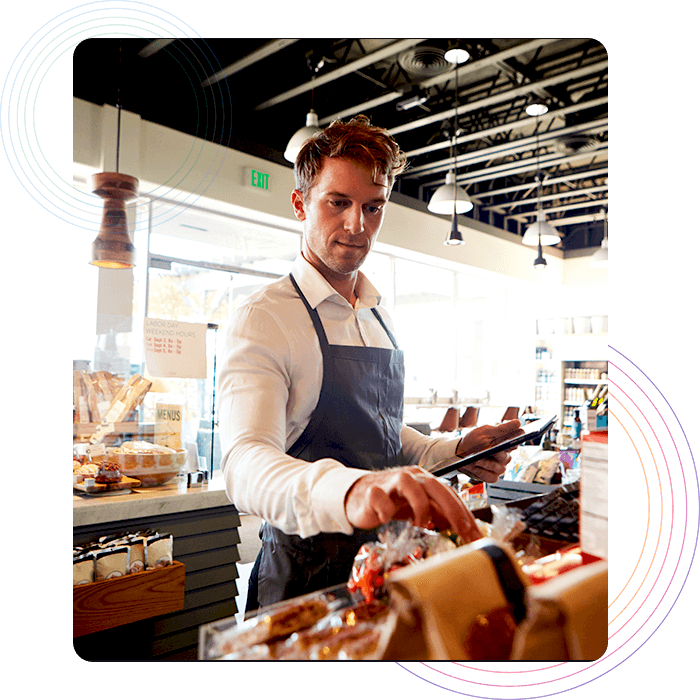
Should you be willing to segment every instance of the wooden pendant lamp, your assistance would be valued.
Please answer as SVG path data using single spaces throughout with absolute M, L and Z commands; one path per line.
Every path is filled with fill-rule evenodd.
M 91 191 L 104 200 L 102 219 L 100 230 L 92 245 L 92 258 L 89 263 L 99 267 L 115 269 L 129 269 L 135 266 L 136 251 L 129 234 L 126 210 L 126 203 L 138 196 L 139 179 L 119 172 L 119 159 L 121 116 L 121 105 L 118 86 L 117 109 L 117 136 L 115 172 L 104 172 L 93 175 L 91 179 Z M 119 61 L 121 65 L 121 40 L 119 46 Z

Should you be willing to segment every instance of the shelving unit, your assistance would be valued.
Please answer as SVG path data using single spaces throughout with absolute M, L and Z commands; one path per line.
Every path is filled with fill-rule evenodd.
M 73 587 L 73 636 L 77 637 L 121 626 L 130 623 L 181 610 L 184 608 L 185 577 L 185 566 L 175 560 L 172 565 L 162 568 L 149 570 L 116 578 L 79 585 Z
M 562 363 L 562 407 L 561 412 L 563 428 L 572 426 L 576 409 L 581 410 L 580 419 L 585 422 L 585 403 L 600 383 L 607 383 L 608 362 L 603 360 L 591 361 L 566 361 Z
M 546 342 L 538 341 L 535 353 L 535 400 L 534 405 L 537 413 L 558 413 L 561 417 L 561 362 L 554 357 L 552 346 Z M 557 428 L 561 430 L 560 423 Z
M 535 350 L 535 371 L 534 406 L 538 413 L 556 413 L 559 417 L 557 428 L 560 433 L 572 425 L 575 409 L 581 409 L 581 418 L 584 422 L 585 402 L 601 381 L 607 382 L 607 360 L 563 360 L 557 353 L 553 339 L 538 338 Z

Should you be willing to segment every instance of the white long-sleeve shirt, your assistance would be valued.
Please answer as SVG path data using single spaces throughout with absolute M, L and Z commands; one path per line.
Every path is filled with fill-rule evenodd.
M 318 400 L 322 382 L 322 353 L 311 319 L 293 287 L 290 278 L 286 276 L 252 293 L 233 314 L 226 330 L 225 346 L 218 383 L 219 421 L 222 451 L 222 468 L 228 497 L 240 511 L 255 514 L 287 533 L 306 537 L 322 532 L 353 532 L 344 511 L 344 498 L 351 485 L 366 472 L 346 466 L 334 459 L 326 458 L 311 462 L 290 457 L 286 453 L 306 427 Z M 358 299 L 354 308 L 300 254 L 293 264 L 292 273 L 312 308 L 317 308 L 330 344 L 393 348 L 386 333 L 370 310 L 376 306 L 392 334 L 393 327 L 386 311 L 379 306 L 380 294 L 360 271 L 355 290 Z M 403 463 L 427 466 L 454 455 L 458 439 L 430 438 L 404 425 L 401 432 Z

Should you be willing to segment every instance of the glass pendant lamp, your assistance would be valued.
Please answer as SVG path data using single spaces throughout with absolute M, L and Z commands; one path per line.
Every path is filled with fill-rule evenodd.
M 589 263 L 590 267 L 608 267 L 608 241 L 607 218 L 607 211 L 603 208 L 601 211 L 604 215 L 604 235 L 600 247 L 592 257 Z
M 456 187 L 456 180 L 455 171 L 451 170 L 446 175 L 445 184 L 440 186 L 433 195 L 428 205 L 428 209 L 430 212 L 443 215 L 452 213 L 455 206 L 457 213 L 466 213 L 473 209 L 473 204 L 464 190 L 460 187 Z
M 527 228 L 523 236 L 522 244 L 534 246 L 539 245 L 544 246 L 555 245 L 561 241 L 559 234 L 555 228 L 547 222 L 544 212 L 540 209 L 537 210 L 537 220 Z
M 284 155 L 285 159 L 293 163 L 295 162 L 296 157 L 304 142 L 320 131 L 318 116 L 314 110 L 311 108 L 306 117 L 306 125 L 297 130 L 291 138 L 285 150 Z

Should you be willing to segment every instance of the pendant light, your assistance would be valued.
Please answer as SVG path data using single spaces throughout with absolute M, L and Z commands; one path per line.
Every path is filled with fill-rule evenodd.
M 129 234 L 126 210 L 126 202 L 137 197 L 139 180 L 134 177 L 123 174 L 116 172 L 103 172 L 92 176 L 92 192 L 104 199 L 102 222 L 99 233 L 92 245 L 92 258 L 90 263 L 101 268 L 123 269 L 134 268 L 136 251 Z
M 522 243 L 530 246 L 541 245 L 546 246 L 551 245 L 555 245 L 561 241 L 560 237 L 556 229 L 547 222 L 544 212 L 538 208 L 536 221 L 527 228 L 523 237 Z
M 92 258 L 89 263 L 102 268 L 121 269 L 129 269 L 135 266 L 136 251 L 129 234 L 126 210 L 126 202 L 137 197 L 139 181 L 134 177 L 119 173 L 120 133 L 121 121 L 121 104 L 118 84 L 117 91 L 117 135 L 115 172 L 104 172 L 93 175 L 91 179 L 91 190 L 104 200 L 102 220 L 100 230 L 92 245 Z M 119 63 L 121 67 L 121 40 L 119 46 Z
M 534 268 L 537 270 L 543 270 L 547 264 L 546 260 L 543 256 L 542 245 L 541 241 L 538 241 L 538 253 L 534 263 Z
M 428 210 L 433 213 L 442 215 L 451 214 L 456 207 L 457 213 L 467 213 L 473 209 L 473 204 L 466 193 L 462 188 L 457 186 L 455 173 L 456 165 L 455 170 L 451 170 L 446 174 L 445 184 L 440 186 L 433 195 L 428 205 Z
M 530 116 L 542 116 L 548 112 L 548 108 L 547 104 L 543 101 L 535 99 L 528 104 L 525 108 L 526 113 Z
M 284 152 L 284 158 L 293 163 L 294 163 L 301 147 L 306 140 L 316 135 L 320 130 L 318 116 L 314 110 L 311 108 L 306 117 L 306 125 L 297 130 L 291 138 Z
M 608 267 L 608 244 L 607 221 L 607 210 L 602 208 L 600 212 L 604 214 L 604 235 L 600 247 L 592 257 L 589 263 L 589 267 Z
M 459 46 L 457 46 L 447 50 L 444 55 L 445 60 L 451 63 L 460 64 L 466 62 L 470 57 L 469 52 L 465 49 Z
M 452 219 L 451 228 L 444 242 L 445 245 L 460 245 L 465 243 L 458 227 L 458 217 L 456 205 L 456 199 L 455 199 Z
M 313 103 L 314 91 L 313 82 L 319 70 L 323 67 L 325 60 L 323 58 L 314 65 L 310 58 L 307 58 L 307 65 L 312 72 L 311 79 L 311 107 L 306 116 L 306 124 L 295 132 L 289 141 L 285 150 L 284 155 L 285 159 L 294 164 L 299 151 L 306 140 L 315 136 L 321 130 L 319 124 L 318 116 L 313 108 Z
M 537 210 L 536 221 L 529 226 L 525 231 L 522 242 L 526 245 L 538 246 L 557 245 L 560 241 L 560 237 L 556 229 L 547 222 L 542 206 L 541 198 L 542 194 L 542 184 L 544 180 L 544 173 L 540 170 L 539 151 L 539 115 L 537 115 L 536 130 L 536 158 L 537 168 L 536 172 L 537 188 Z
M 451 143 L 451 156 L 453 160 L 453 169 L 448 172 L 446 176 L 445 184 L 440 186 L 433 194 L 428 204 L 428 212 L 446 215 L 453 213 L 465 213 L 471 211 L 474 206 L 464 190 L 457 186 L 456 178 L 457 164 L 456 142 L 458 133 L 458 65 L 469 58 L 469 54 L 464 49 L 460 52 L 455 50 L 451 59 L 447 58 L 449 51 L 444 55 L 446 59 L 455 63 L 455 111 L 453 139 Z M 453 221 L 453 230 L 455 225 Z

